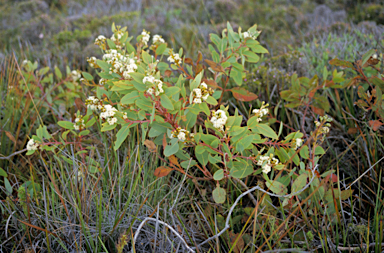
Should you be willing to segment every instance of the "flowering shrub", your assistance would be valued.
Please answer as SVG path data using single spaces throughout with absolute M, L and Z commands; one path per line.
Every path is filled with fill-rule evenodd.
M 89 65 L 96 69 L 100 80 L 96 85 L 93 76 L 83 71 L 81 81 L 86 84 L 96 86 L 94 95 L 89 96 L 85 103 L 87 107 L 87 115 L 82 115 L 78 112 L 73 122 L 59 121 L 59 125 L 67 130 L 62 135 L 62 141 L 56 142 L 44 143 L 43 138 L 47 139 L 51 138 L 45 127 L 41 129 L 28 145 L 28 155 L 39 149 L 51 149 L 58 145 L 73 143 L 66 140 L 71 133 L 79 142 L 75 142 L 77 148 L 82 151 L 81 138 L 90 133 L 89 128 L 98 121 L 101 126 L 101 131 L 117 131 L 113 149 L 118 150 L 134 126 L 140 127 L 143 142 L 151 151 L 169 158 L 169 165 L 157 168 L 154 174 L 160 177 L 168 175 L 173 170 L 183 173 L 187 178 L 216 180 L 216 189 L 212 192 L 214 200 L 218 203 L 224 203 L 226 191 L 220 185 L 220 181 L 230 178 L 242 179 L 252 175 L 261 174 L 268 188 L 276 194 L 286 195 L 291 181 L 291 197 L 305 187 L 315 169 L 319 158 L 324 152 L 320 145 L 323 139 L 318 136 L 325 136 L 328 118 L 322 118 L 316 123 L 317 129 L 311 136 L 317 141 L 304 140 L 300 131 L 290 133 L 283 138 L 283 122 L 276 131 L 264 121 L 269 112 L 269 105 L 263 102 L 260 108 L 254 109 L 246 121 L 237 110 L 230 110 L 223 100 L 224 92 L 231 92 L 234 98 L 243 102 L 255 100 L 257 96 L 241 87 L 246 70 L 245 66 L 259 61 L 261 55 L 269 52 L 256 41 L 260 33 L 256 25 L 243 32 L 240 27 L 236 33 L 229 24 L 220 37 L 211 33 L 210 58 L 204 60 L 207 65 L 203 65 L 203 57 L 200 53 L 197 62 L 183 55 L 183 48 L 175 53 L 160 35 L 154 35 L 150 45 L 150 33 L 144 30 L 136 39 L 134 46 L 125 28 L 112 26 L 113 36 L 109 39 L 101 35 L 94 41 L 104 53 L 102 59 L 88 58 Z

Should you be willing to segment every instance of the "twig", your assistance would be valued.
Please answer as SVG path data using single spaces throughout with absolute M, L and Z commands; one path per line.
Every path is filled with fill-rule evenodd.
M 233 178 L 233 180 L 237 182 L 243 186 L 246 190 L 250 190 L 249 189 L 245 183 L 239 179 L 237 178 Z M 257 201 L 251 193 L 249 193 L 248 196 L 252 201 L 255 206 L 257 206 Z
M 135 244 L 135 243 L 140 232 L 140 231 L 147 221 L 150 220 L 161 224 L 165 226 L 171 230 L 185 245 L 188 250 L 193 253 L 195 253 L 195 251 L 191 248 L 190 248 L 186 242 L 178 232 L 169 225 L 166 223 L 158 220 L 154 218 L 147 217 L 142 221 L 137 230 L 135 233 L 135 235 L 133 241 L 134 246 Z
M 379 160 L 373 165 L 368 169 L 358 178 L 345 189 L 347 190 L 354 184 L 359 180 L 366 174 L 377 164 L 384 159 L 384 157 L 383 157 Z
M 314 173 L 315 169 L 316 171 L 317 165 L 312 171 L 312 177 L 308 184 L 303 188 L 300 190 L 293 193 L 288 194 L 284 195 L 279 195 L 268 192 L 258 186 L 256 186 L 244 192 L 239 196 L 231 207 L 226 220 L 225 227 L 217 234 L 207 239 L 203 242 L 198 245 L 198 247 L 214 239 L 219 237 L 222 234 L 229 228 L 230 228 L 230 225 L 229 225 L 232 212 L 233 212 L 235 207 L 242 197 L 256 190 L 258 190 L 270 196 L 282 198 L 292 197 L 293 196 L 299 194 L 308 188 L 316 176 Z
M 0 160 L 10 160 L 10 158 L 14 156 L 22 153 L 28 150 L 26 148 L 24 149 L 13 153 L 8 156 L 4 157 L 0 157 Z

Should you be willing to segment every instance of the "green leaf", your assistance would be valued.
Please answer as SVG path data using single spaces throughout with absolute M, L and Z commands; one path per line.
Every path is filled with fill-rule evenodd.
M 109 72 L 110 65 L 104 61 L 100 60 L 96 60 L 97 65 L 100 66 L 101 69 L 106 72 Z
M 245 161 L 235 161 L 234 163 L 233 161 L 233 166 L 230 171 L 230 176 L 234 177 L 239 179 L 244 178 L 250 175 L 254 172 L 253 166 L 249 164 Z
M 79 135 L 80 136 L 84 136 L 89 134 L 91 132 L 88 130 L 84 130 L 80 132 Z
M 198 145 L 195 148 L 195 154 L 197 159 L 203 166 L 207 165 L 209 156 L 209 154 L 204 146 Z
M 269 53 L 269 51 L 265 48 L 260 45 L 256 45 L 251 48 L 253 52 L 257 53 L 266 54 L 264 53 Z
M 89 128 L 89 127 L 93 126 L 96 121 L 96 118 L 94 118 L 90 119 L 85 125 L 85 128 Z
M 149 112 L 153 111 L 152 110 L 153 105 L 152 104 L 149 100 L 145 99 L 137 99 L 135 102 L 135 103 L 139 108 Z
M 315 150 L 315 155 L 321 155 L 325 154 L 325 153 L 324 149 L 320 146 L 317 146 Z
M 165 94 L 169 97 L 170 97 L 180 92 L 181 89 L 179 87 L 173 86 L 172 87 L 168 87 L 165 91 Z
M 271 181 L 266 181 L 266 186 L 274 193 L 279 195 L 283 195 L 287 194 L 287 187 L 285 186 L 281 183 L 277 181 L 269 182 Z
M 161 98 L 161 105 L 165 108 L 170 110 L 174 110 L 174 107 L 171 100 L 169 99 L 167 95 L 163 94 L 159 97 Z
M 114 129 L 115 127 L 116 129 L 117 124 L 111 125 L 108 123 L 104 123 L 101 129 L 101 132 L 109 131 Z
M 236 144 L 236 150 L 241 153 L 246 149 L 251 148 L 253 147 L 251 145 L 254 138 L 254 136 L 252 135 L 247 135 L 249 136 L 240 139 Z
M 244 51 L 243 54 L 244 55 L 247 57 L 247 61 L 249 62 L 256 63 L 259 61 L 260 57 L 256 54 L 250 51 Z
M 148 64 L 152 63 L 152 56 L 150 54 L 143 50 L 142 52 L 142 56 L 144 63 Z
M 114 150 L 117 150 L 121 145 L 127 137 L 129 133 L 130 125 L 131 124 L 127 123 L 123 125 L 116 135 L 116 139 L 114 147 Z
M 163 54 L 167 47 L 167 44 L 165 43 L 163 43 L 159 45 L 156 50 L 156 55 L 160 55 Z
M 277 135 L 271 127 L 265 124 L 257 124 L 253 129 L 252 127 L 252 131 L 256 133 L 261 134 L 267 137 L 274 139 L 278 139 L 278 137 Z
M 300 152 L 300 156 L 305 159 L 309 159 L 309 149 L 307 145 L 305 145 L 301 148 Z
M 55 73 L 58 79 L 62 79 L 62 74 L 59 68 L 57 67 L 55 67 Z
M 139 93 L 136 91 L 132 91 L 134 92 L 129 93 L 122 97 L 121 101 L 119 101 L 123 104 L 131 104 L 135 103 L 136 100 L 140 98 Z
M 215 105 L 214 106 L 218 104 L 217 100 L 213 97 L 212 96 L 208 96 L 208 98 L 206 100 L 207 103 L 211 105 Z
M 58 124 L 58 125 L 66 129 L 74 129 L 74 123 L 67 121 L 60 121 L 56 123 Z
M 303 174 L 302 174 L 298 177 L 296 179 L 293 183 L 292 185 L 291 192 L 294 193 L 302 189 L 303 189 L 307 182 L 308 175 L 305 173 Z
M 6 178 L 4 178 L 4 182 L 5 188 L 6 190 L 8 195 L 11 195 L 13 191 L 13 189 L 8 179 Z
M 0 169 L 0 176 L 7 177 L 8 176 L 6 172 L 1 168 Z
M 179 139 L 175 138 L 171 140 L 171 144 L 166 146 L 164 150 L 164 154 L 167 158 L 168 157 L 178 152 L 179 148 L 179 145 L 178 140 Z
M 214 173 L 213 178 L 213 179 L 218 181 L 224 178 L 224 170 L 222 169 L 220 169 Z
M 213 190 L 212 195 L 213 193 L 213 198 L 216 203 L 224 203 L 226 199 L 226 193 L 225 189 L 221 188 L 218 184 L 217 187 Z
M 242 72 L 239 70 L 235 68 L 232 68 L 230 75 L 230 77 L 234 80 L 236 84 L 240 86 L 242 83 Z
M 83 77 L 87 80 L 89 81 L 93 80 L 93 76 L 86 72 L 82 72 Z

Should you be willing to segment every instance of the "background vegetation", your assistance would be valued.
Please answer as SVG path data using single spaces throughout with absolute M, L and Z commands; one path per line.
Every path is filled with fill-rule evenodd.
M 76 165 L 77 155 L 69 148 L 53 156 L 46 152 L 25 157 L 25 147 L 29 137 L 36 132 L 42 121 L 52 135 L 62 135 L 56 121 L 71 120 L 76 110 L 84 110 L 82 103 L 89 94 L 89 87 L 80 84 L 71 78 L 70 69 L 92 72 L 85 59 L 91 56 L 101 57 L 100 52 L 93 42 L 98 35 L 112 36 L 110 29 L 112 23 L 128 27 L 131 36 L 138 34 L 145 28 L 153 34 L 161 34 L 172 48 L 184 48 L 184 54 L 197 60 L 197 51 L 208 48 L 209 33 L 220 33 L 229 20 L 236 31 L 238 26 L 248 27 L 256 23 L 261 31 L 259 42 L 271 53 L 254 66 L 245 79 L 246 87 L 279 111 L 279 119 L 294 129 L 300 129 L 305 107 L 289 108 L 279 92 L 292 88 L 292 75 L 311 78 L 316 75 L 324 82 L 324 67 L 330 74 L 335 70 L 342 71 L 345 79 L 353 76 L 354 72 L 330 66 L 329 61 L 335 58 L 351 61 L 359 59 L 370 49 L 376 49 L 380 60 L 384 49 L 384 6 L 382 1 L 322 0 L 266 0 L 152 1 L 54 0 L 50 1 L 26 0 L 0 0 L 0 94 L 1 98 L 0 121 L 0 173 L 1 196 L 0 251 L 40 251 L 63 252 L 81 251 L 128 252 L 186 252 L 183 243 L 164 226 L 152 221 L 142 231 L 134 248 L 131 239 L 141 220 L 149 216 L 167 223 L 182 234 L 188 245 L 197 245 L 223 228 L 228 210 L 241 191 L 234 183 L 226 205 L 215 205 L 207 194 L 211 189 L 209 185 L 190 181 L 175 173 L 163 178 L 156 178 L 152 171 L 163 163 L 134 137 L 117 152 L 113 151 L 107 133 L 95 134 L 87 140 L 94 147 L 89 150 L 95 159 L 82 166 Z M 325 200 L 334 203 L 334 212 L 316 207 L 303 206 L 296 215 L 286 218 L 283 211 L 275 208 L 276 199 L 263 200 L 260 206 L 263 215 L 252 219 L 254 207 L 246 197 L 236 209 L 230 220 L 230 229 L 217 240 L 200 248 L 200 252 L 277 252 L 276 249 L 288 249 L 292 251 L 365 251 L 380 252 L 383 246 L 383 207 L 381 175 L 384 166 L 383 125 L 374 131 L 369 121 L 377 118 L 353 104 L 359 99 L 357 89 L 334 89 L 320 91 L 330 105 L 327 113 L 334 119 L 331 131 L 325 141 L 324 148 L 327 152 L 322 159 L 319 172 L 335 171 L 331 180 L 340 193 L 352 184 L 353 194 L 347 198 L 333 194 Z M 24 58 L 33 62 L 38 72 L 33 76 L 22 75 L 21 65 Z M 313 130 L 313 117 L 308 115 L 305 132 Z M 230 106 L 246 113 L 246 105 L 233 102 Z M 283 221 L 289 218 L 283 230 L 279 227 Z M 81 176 L 86 168 L 89 174 Z M 265 248 L 257 248 L 265 242 Z

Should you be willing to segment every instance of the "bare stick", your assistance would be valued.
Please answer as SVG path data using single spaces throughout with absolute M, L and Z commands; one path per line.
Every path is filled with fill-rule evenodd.
M 348 189 L 359 180 L 366 174 L 377 164 L 382 160 L 384 159 L 384 157 L 383 157 L 368 169 L 358 178 L 352 183 L 351 182 L 351 186 L 350 184 L 346 189 Z
M 195 251 L 191 248 L 190 248 L 186 242 L 178 232 L 169 225 L 166 223 L 158 220 L 154 218 L 147 217 L 141 222 L 136 232 L 133 240 L 133 244 L 135 244 L 135 243 L 140 232 L 140 231 L 146 222 L 149 220 L 159 223 L 165 226 L 171 230 L 185 245 L 188 250 L 193 253 L 195 253 Z
M 14 156 L 22 153 L 28 150 L 26 148 L 24 149 L 13 153 L 8 156 L 4 157 L 0 157 L 0 160 L 7 159 L 5 160 L 10 160 L 10 158 Z

